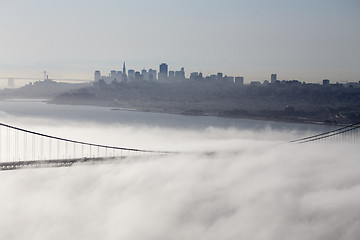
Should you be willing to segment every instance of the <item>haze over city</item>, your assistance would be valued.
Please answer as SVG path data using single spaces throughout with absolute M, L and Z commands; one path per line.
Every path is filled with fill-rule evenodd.
M 358 45 L 360 38 L 360 2 L 355 0 L 283 1 L 248 0 L 240 1 L 227 0 L 223 1 L 199 0 L 195 1 L 155 0 L 119 1 L 111 0 L 99 1 L 69 0 L 55 1 L 35 0 L 30 2 L 25 0 L 13 1 L 3 0 L 0 4 L 2 11 L 0 18 L 2 25 L 0 76 L 41 76 L 41 71 L 46 70 L 58 77 L 71 77 L 91 79 L 94 69 L 101 69 L 105 72 L 115 69 L 120 69 L 124 60 L 135 69 L 150 68 L 156 69 L 159 62 L 166 62 L 175 69 L 185 68 L 188 73 L 196 71 L 208 75 L 218 72 L 234 76 L 243 76 L 248 80 L 266 80 L 272 71 L 278 73 L 280 79 L 296 79 L 309 82 L 320 82 L 325 78 L 335 82 L 359 81 L 359 73 L 360 51 Z

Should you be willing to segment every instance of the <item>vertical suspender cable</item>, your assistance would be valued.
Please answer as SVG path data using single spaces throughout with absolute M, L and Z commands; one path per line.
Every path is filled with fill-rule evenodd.
M 26 161 L 27 151 L 27 134 L 28 133 L 24 132 L 24 153 L 23 160 Z
M 65 148 L 66 148 L 65 152 L 65 156 L 64 159 L 67 159 L 68 157 L 68 143 L 66 140 L 65 144 Z
M 43 137 L 40 137 L 40 149 L 39 160 L 42 160 L 44 157 L 43 150 L 44 152 L 43 142 L 44 144 L 43 139 L 44 141 Z
M 53 159 L 52 158 L 52 139 L 51 138 L 47 139 L 49 140 L 49 160 Z
M 8 126 L 7 131 L 7 161 L 11 161 L 10 158 L 10 129 Z
M 1 157 L 2 151 L 2 130 L 1 132 L 2 126 L 0 126 L 0 163 L 2 159 Z
M 57 141 L 57 158 L 59 161 L 60 149 L 60 143 L 58 139 Z

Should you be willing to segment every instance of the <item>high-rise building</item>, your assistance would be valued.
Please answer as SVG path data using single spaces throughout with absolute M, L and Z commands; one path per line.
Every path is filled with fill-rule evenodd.
M 144 69 L 141 71 L 142 79 L 145 80 L 149 80 L 149 74 L 146 69 Z
M 173 71 L 169 71 L 169 79 L 173 80 L 175 77 L 175 72 Z
M 131 69 L 129 69 L 128 72 L 128 79 L 130 80 L 134 80 L 135 78 L 135 70 Z
M 149 78 L 148 76 L 148 80 L 153 81 L 154 81 L 158 78 L 156 77 L 157 75 L 157 71 L 155 70 L 149 69 L 148 74 Z
M 122 81 L 122 75 L 123 75 L 121 71 L 117 71 L 116 76 L 116 80 L 118 81 Z
M 167 80 L 168 76 L 168 65 L 166 63 L 161 63 L 160 65 L 159 78 L 160 82 L 162 80 Z
M 203 80 L 203 76 L 202 73 L 194 72 L 190 74 L 190 80 L 194 80 L 192 81 L 199 80 Z
M 142 76 L 140 72 L 138 71 L 136 71 L 135 74 L 135 79 L 137 80 L 141 80 L 142 78 Z
M 122 75 L 122 79 L 121 80 L 126 82 L 127 81 L 127 77 L 125 63 L 124 61 Z
M 114 80 L 116 80 L 117 73 L 116 70 L 111 70 L 110 75 L 110 77 Z
M 176 71 L 175 74 L 175 79 L 178 81 L 185 80 L 185 74 L 184 67 L 182 67 L 180 71 Z
M 234 83 L 234 77 L 233 76 L 229 76 L 225 75 L 223 78 L 224 82 L 230 83 Z
M 272 84 L 276 83 L 277 79 L 277 74 L 271 74 L 271 82 Z
M 323 85 L 325 86 L 329 86 L 330 84 L 330 80 L 326 79 L 323 80 Z
M 217 73 L 217 78 L 218 80 L 222 80 L 223 78 L 223 73 Z
M 94 74 L 94 81 L 96 82 L 100 79 L 101 75 L 100 71 L 98 70 L 96 70 Z

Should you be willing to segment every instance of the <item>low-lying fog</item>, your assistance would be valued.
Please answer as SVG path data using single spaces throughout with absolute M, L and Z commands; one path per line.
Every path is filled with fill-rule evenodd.
M 270 127 L 253 130 L 234 128 L 208 127 L 197 130 L 180 128 L 112 123 L 69 122 L 63 121 L 59 123 L 49 119 L 21 118 L 2 114 L 3 121 L 14 125 L 48 134 L 103 144 L 159 150 L 171 150 L 184 152 L 184 154 L 159 156 L 133 156 L 123 161 L 102 165 L 52 169 L 35 169 L 0 172 L 0 239 L 148 239 L 287 239 L 360 239 L 360 163 L 357 143 L 322 142 L 313 144 L 289 144 L 285 142 L 312 133 L 293 130 L 275 130 Z

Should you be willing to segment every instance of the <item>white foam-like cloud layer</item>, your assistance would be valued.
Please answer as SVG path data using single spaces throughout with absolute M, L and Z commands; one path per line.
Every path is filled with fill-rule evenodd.
M 354 143 L 323 142 L 315 144 L 287 144 L 282 142 L 299 136 L 297 132 L 283 132 L 266 129 L 257 132 L 233 129 L 208 128 L 200 131 L 121 126 L 95 126 L 91 128 L 95 136 L 88 135 L 91 141 L 98 139 L 101 143 L 106 137 L 106 143 L 116 143 L 151 148 L 158 146 L 168 149 L 190 152 L 185 154 L 161 156 L 133 156 L 123 161 L 103 165 L 53 169 L 36 169 L 0 172 L 0 239 L 198 239 L 360 239 L 360 162 L 358 156 L 358 145 Z M 89 126 L 77 126 L 70 131 L 79 138 Z M 45 131 L 56 134 L 64 130 L 56 126 L 47 125 Z

